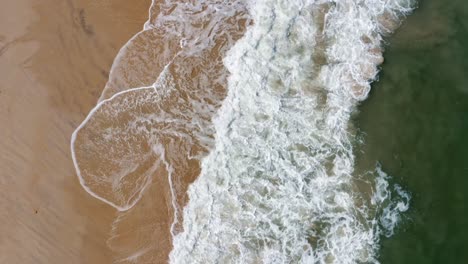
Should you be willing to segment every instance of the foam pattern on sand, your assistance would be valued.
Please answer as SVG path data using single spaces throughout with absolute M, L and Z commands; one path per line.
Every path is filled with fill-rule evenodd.
M 162 165 L 165 169 L 174 198 L 172 202 L 174 209 L 185 200 L 184 174 L 193 160 L 199 160 L 213 143 L 214 130 L 211 121 L 213 115 L 226 95 L 227 73 L 222 61 L 226 52 L 242 35 L 249 19 L 246 13 L 245 5 L 240 2 L 200 1 L 190 4 L 183 1 L 167 1 L 165 6 L 159 3 L 159 7 L 169 11 L 164 14 L 159 14 L 155 20 L 147 23 L 144 30 L 131 39 L 120 51 L 113 65 L 108 83 L 98 104 L 73 134 L 71 145 L 74 163 L 82 185 L 90 194 L 122 211 L 130 209 L 141 199 L 145 189 L 152 181 L 156 171 Z
M 199 175 L 200 169 L 199 161 L 213 144 L 213 128 L 211 120 L 226 95 L 227 73 L 222 61 L 227 51 L 243 34 L 250 21 L 245 3 L 238 1 L 153 1 L 149 12 L 150 16 L 142 31 L 138 33 L 123 46 L 115 59 L 105 88 L 97 105 L 74 133 L 71 142 L 73 160 L 82 186 L 93 196 L 119 210 L 113 223 L 108 245 L 115 253 L 115 263 L 166 263 L 171 246 L 171 237 L 181 230 L 182 208 L 188 200 L 186 192 L 188 185 Z

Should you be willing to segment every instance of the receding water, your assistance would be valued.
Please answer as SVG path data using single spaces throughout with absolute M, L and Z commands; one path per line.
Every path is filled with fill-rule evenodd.
M 361 106 L 357 121 L 358 126 L 365 135 L 365 144 L 361 147 L 363 154 L 360 159 L 372 157 L 371 162 L 381 162 L 383 170 L 392 175 L 394 180 L 401 184 L 413 194 L 410 209 L 396 234 L 391 238 L 383 240 L 380 255 L 381 263 L 468 263 L 468 83 L 468 0 L 421 0 L 418 7 L 396 34 L 391 37 L 385 55 L 385 60 L 379 81 L 374 84 L 370 97 Z

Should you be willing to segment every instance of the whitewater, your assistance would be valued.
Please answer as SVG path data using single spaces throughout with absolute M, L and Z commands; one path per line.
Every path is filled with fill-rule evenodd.
M 384 38 L 394 32 L 414 7 L 414 0 L 242 0 L 236 1 L 209 0 L 205 1 L 153 1 L 144 30 L 133 37 L 116 58 L 107 84 L 98 104 L 73 134 L 71 145 L 73 159 L 80 182 L 88 193 L 120 211 L 112 229 L 113 238 L 120 236 L 119 225 L 140 209 L 139 221 L 146 223 L 145 230 L 157 228 L 149 223 L 156 218 L 141 203 L 157 181 L 164 178 L 169 191 L 161 190 L 171 211 L 170 233 L 173 248 L 169 255 L 170 263 L 378 263 L 379 242 L 382 236 L 391 236 L 405 211 L 409 209 L 410 195 L 401 187 L 392 183 L 390 178 L 377 164 L 375 168 L 357 168 L 355 154 L 357 145 L 364 144 L 351 120 L 360 102 L 367 98 L 372 82 L 378 79 L 379 66 L 383 61 Z M 125 252 L 125 256 L 116 262 L 141 263 L 155 263 L 157 254 L 147 253 L 158 250 L 158 236 L 146 238 L 150 232 L 145 231 L 140 240 L 145 242 Z M 198 172 L 189 186 L 182 180 Z
M 391 199 L 384 173 L 375 173 L 376 178 L 367 182 L 371 188 L 370 194 L 357 191 L 357 175 L 353 175 L 354 167 L 353 141 L 355 136 L 351 128 L 350 119 L 359 101 L 366 98 L 372 81 L 376 78 L 378 64 L 382 62 L 382 34 L 389 33 L 395 29 L 401 18 L 411 10 L 411 3 L 407 1 L 368 0 L 364 1 L 274 1 L 261 0 L 249 2 L 249 10 L 255 23 L 229 52 L 224 62 L 230 73 L 228 81 L 228 94 L 215 118 L 216 146 L 203 161 L 201 175 L 189 188 L 189 202 L 184 211 L 183 231 L 174 238 L 174 248 L 170 256 L 171 263 L 359 263 L 375 262 L 381 229 L 392 230 L 396 221 L 379 221 L 380 217 L 395 219 L 399 212 L 407 209 L 408 197 L 401 192 L 400 201 L 395 201 L 381 212 L 377 209 Z

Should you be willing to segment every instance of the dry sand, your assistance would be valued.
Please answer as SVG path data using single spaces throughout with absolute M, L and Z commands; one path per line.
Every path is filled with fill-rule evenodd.
M 148 15 L 149 0 L 10 0 L 2 2 L 0 10 L 0 249 L 0 263 L 110 263 L 113 255 L 106 245 L 111 225 L 116 214 L 114 209 L 88 195 L 78 183 L 70 156 L 69 143 L 71 134 L 95 104 L 107 80 L 110 67 L 115 56 L 122 45 L 141 29 Z

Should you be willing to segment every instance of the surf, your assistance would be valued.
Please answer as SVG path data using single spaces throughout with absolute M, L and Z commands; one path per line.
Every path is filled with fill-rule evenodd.
M 394 228 L 400 213 L 406 210 L 409 197 L 402 191 L 392 199 L 388 178 L 378 171 L 366 175 L 355 175 L 353 145 L 355 138 L 350 119 L 359 102 L 366 99 L 370 89 L 370 83 L 376 79 L 382 56 L 383 35 L 394 32 L 403 17 L 411 11 L 412 3 L 407 1 L 251 1 L 248 7 L 254 23 L 230 51 L 224 61 L 230 75 L 228 81 L 228 94 L 215 118 L 215 148 L 202 161 L 201 174 L 189 188 L 189 202 L 184 209 L 183 231 L 174 237 L 174 248 L 170 256 L 171 263 L 184 263 L 188 258 L 193 263 L 358 263 L 377 262 L 378 243 L 383 230 Z M 390 207 L 399 199 L 399 206 Z
M 164 262 L 168 254 L 171 263 L 267 263 L 336 263 L 377 262 L 380 236 L 390 236 L 409 206 L 410 196 L 400 186 L 389 184 L 390 178 L 378 167 L 363 173 L 356 169 L 354 146 L 359 139 L 351 118 L 360 102 L 366 99 L 383 61 L 383 38 L 395 30 L 415 4 L 409 0 L 367 0 L 355 1 L 307 0 L 211 1 L 153 1 L 145 27 L 121 49 L 113 64 L 108 81 L 96 106 L 73 134 L 71 142 L 72 157 L 81 184 L 88 193 L 118 210 L 108 245 L 118 253 L 117 262 Z

